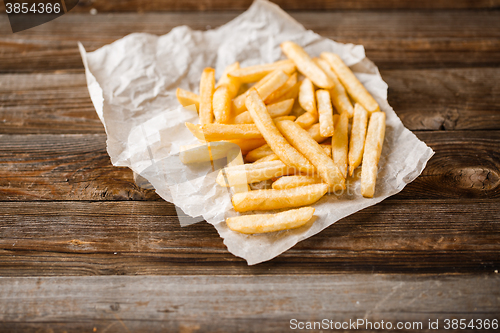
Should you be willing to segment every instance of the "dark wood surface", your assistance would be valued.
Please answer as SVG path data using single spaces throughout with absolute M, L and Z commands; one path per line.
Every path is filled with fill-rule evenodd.
M 500 1 L 389 1 L 278 1 L 285 9 L 298 10 L 290 13 L 307 28 L 338 41 L 365 45 L 367 56 L 376 63 L 389 87 L 389 101 L 405 125 L 436 151 L 422 175 L 395 196 L 340 221 L 267 263 L 251 266 L 229 253 L 214 228 L 203 222 L 181 229 L 174 207 L 151 191 L 136 187 L 130 169 L 113 167 L 106 152 L 105 133 L 90 100 L 76 43 L 80 41 L 91 51 L 133 32 L 163 34 L 180 24 L 203 30 L 219 26 L 237 16 L 250 1 L 83 1 L 69 14 L 34 29 L 12 34 L 5 15 L 0 15 L 0 331 L 64 332 L 91 331 L 270 332 L 289 330 L 289 319 L 318 320 L 326 318 L 338 321 L 360 318 L 389 321 L 422 321 L 426 332 L 428 320 L 445 319 L 500 319 L 500 94 Z M 97 9 L 97 15 L 88 14 L 91 8 Z

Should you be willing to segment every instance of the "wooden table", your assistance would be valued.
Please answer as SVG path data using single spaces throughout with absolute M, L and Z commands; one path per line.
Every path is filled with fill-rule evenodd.
M 130 169 L 113 167 L 105 150 L 106 135 L 88 96 L 77 40 L 91 51 L 133 32 L 146 32 L 161 35 L 184 23 L 198 30 L 217 27 L 237 16 L 249 5 L 250 1 L 107 1 L 82 1 L 71 13 L 36 28 L 12 35 L 6 15 L 0 16 L 0 331 L 67 332 L 245 331 L 270 332 L 290 330 L 290 320 L 309 321 L 327 319 L 339 322 L 360 320 L 423 323 L 422 331 L 428 331 L 428 322 L 438 320 L 442 330 L 447 319 L 500 319 L 500 164 L 500 0 L 351 1 L 278 1 L 290 14 L 309 29 L 340 42 L 363 44 L 389 86 L 389 101 L 405 125 L 437 152 L 421 175 L 399 194 L 342 220 L 271 261 L 251 267 L 228 252 L 214 228 L 204 222 L 181 229 L 173 206 L 159 198 L 154 192 L 136 187 Z M 88 14 L 91 8 L 97 9 L 97 15 Z

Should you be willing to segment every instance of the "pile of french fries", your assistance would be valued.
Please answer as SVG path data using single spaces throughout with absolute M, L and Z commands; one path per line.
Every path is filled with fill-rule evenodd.
M 319 58 L 312 58 L 298 45 L 289 41 L 281 44 L 281 48 L 287 59 L 272 63 L 241 68 L 237 62 L 227 67 L 216 84 L 214 68 L 205 68 L 201 77 L 199 95 L 179 88 L 177 94 L 178 101 L 185 107 L 195 105 L 199 115 L 200 124 L 186 123 L 187 128 L 201 141 L 199 146 L 184 147 L 180 156 L 182 163 L 193 163 L 226 157 L 230 163 L 218 174 L 217 182 L 220 186 L 231 187 L 233 208 L 239 212 L 262 210 L 289 209 L 279 213 L 246 215 L 229 218 L 225 221 L 231 230 L 249 234 L 279 231 L 303 226 L 313 218 L 314 208 L 305 206 L 311 205 L 328 193 L 342 193 L 346 186 L 346 180 L 353 175 L 355 169 L 361 165 L 361 194 L 369 199 L 374 196 L 378 165 L 385 134 L 385 113 L 381 112 L 378 104 L 338 55 L 328 52 L 322 52 Z M 252 190 L 249 184 L 272 180 L 272 189 Z M 240 147 L 236 150 L 228 149 L 228 145 Z

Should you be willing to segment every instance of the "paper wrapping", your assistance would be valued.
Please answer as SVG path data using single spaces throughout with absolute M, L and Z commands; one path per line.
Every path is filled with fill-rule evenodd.
M 89 92 L 97 113 L 105 128 L 107 136 L 107 149 L 113 165 L 128 167 L 149 181 L 163 199 L 176 205 L 188 216 L 201 217 L 190 221 L 205 220 L 216 228 L 230 252 L 244 259 L 251 265 L 270 260 L 292 247 L 298 242 L 312 236 L 345 217 L 399 192 L 422 172 L 433 151 L 404 126 L 387 101 L 387 85 L 382 79 L 377 68 L 365 55 L 363 46 L 338 43 L 306 29 L 277 6 L 267 1 L 256 0 L 247 11 L 228 23 L 216 29 L 205 31 L 195 31 L 186 26 L 179 26 L 162 36 L 140 33 L 134 33 L 92 52 L 87 52 L 79 45 L 85 68 Z M 228 230 L 224 218 L 239 215 L 232 209 L 230 191 L 215 184 L 217 173 L 209 162 L 192 165 L 183 165 L 178 158 L 180 146 L 198 142 L 185 126 L 185 122 L 198 123 L 197 112 L 180 107 L 174 92 L 179 87 L 198 93 L 200 76 L 205 67 L 214 67 L 218 79 L 226 66 L 238 60 L 242 67 L 285 59 L 278 45 L 287 40 L 295 42 L 303 47 L 313 57 L 324 51 L 337 53 L 374 97 L 387 116 L 385 137 L 374 198 L 368 199 L 361 196 L 359 179 L 349 179 L 347 191 L 340 195 L 327 195 L 314 205 L 316 210 L 314 220 L 300 228 L 266 234 L 246 235 Z

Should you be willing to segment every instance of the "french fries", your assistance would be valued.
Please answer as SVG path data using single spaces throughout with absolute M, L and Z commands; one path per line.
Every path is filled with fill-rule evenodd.
M 200 99 L 199 95 L 196 94 L 192 92 L 179 88 L 177 88 L 176 92 L 176 96 L 180 104 L 185 107 L 192 105 L 195 105 L 197 112 L 199 109 Z
M 332 159 L 328 157 L 319 144 L 311 138 L 307 131 L 294 122 L 290 121 L 283 121 L 276 124 L 277 128 L 294 147 L 308 158 L 315 167 L 319 175 L 330 188 L 335 189 L 339 188 L 344 190 L 345 186 L 345 180 Z
M 289 115 L 292 109 L 294 103 L 294 99 L 290 99 L 280 102 L 276 103 L 267 105 L 267 109 L 271 117 L 274 118 Z M 249 112 L 250 111 L 245 111 L 235 117 L 233 122 L 236 124 L 253 124 L 253 120 Z
M 234 186 L 236 185 L 253 183 L 282 176 L 290 172 L 290 168 L 280 160 L 266 162 L 240 165 L 236 166 L 230 166 L 225 168 L 220 171 L 216 179 L 217 184 L 224 187 Z
M 268 144 L 276 155 L 286 164 L 290 166 L 295 167 L 300 171 L 305 172 L 314 172 L 314 168 L 308 160 L 287 142 L 283 136 L 277 128 L 258 93 L 255 89 L 251 89 L 246 100 L 246 104 L 256 126 Z M 277 122 L 276 124 L 284 123 L 290 121 L 284 121 L 282 122 Z
M 334 134 L 333 111 L 329 91 L 323 89 L 316 91 L 316 95 L 318 103 L 318 107 L 320 130 L 320 134 L 325 137 L 329 137 Z
M 299 103 L 303 109 L 307 112 L 315 114 L 317 112 L 315 92 L 314 87 L 311 81 L 307 78 L 302 81 L 300 86 L 299 93 Z
M 217 174 L 216 183 L 220 186 L 229 188 L 232 194 L 232 203 L 235 211 L 290 209 L 274 214 L 256 214 L 227 218 L 226 223 L 231 230 L 247 234 L 272 232 L 300 227 L 312 219 L 314 212 L 312 207 L 295 208 L 313 204 L 327 193 L 335 193 L 346 188 L 346 180 L 362 162 L 361 181 L 361 194 L 368 199 L 374 196 L 377 170 L 385 134 L 385 113 L 379 112 L 379 106 L 351 71 L 336 54 L 325 52 L 321 53 L 321 57 L 312 59 L 301 47 L 292 42 L 283 42 L 280 47 L 288 59 L 270 63 L 241 68 L 238 62 L 227 66 L 215 87 L 215 74 L 213 68 L 205 68 L 200 79 L 200 95 L 178 88 L 175 94 L 180 104 L 199 113 L 200 124 L 186 123 L 187 128 L 202 142 L 196 145 L 182 146 L 179 156 L 182 163 L 189 164 L 209 162 L 215 165 L 227 158 L 228 164 Z M 272 189 L 252 190 L 261 186 L 272 184 Z M 250 89 L 236 96 L 242 85 Z M 307 77 L 299 82 L 297 70 Z M 357 103 L 353 108 L 350 97 Z M 327 140 L 328 144 L 318 144 Z
M 308 54 L 298 45 L 292 42 L 288 42 L 281 43 L 281 48 L 284 54 L 295 63 L 297 69 L 313 82 L 317 86 L 321 88 L 329 89 L 333 87 L 334 83 L 312 60 Z
M 297 73 L 293 73 L 285 83 L 284 85 L 275 91 L 271 94 L 264 100 L 265 104 L 269 104 L 276 103 L 281 100 L 281 97 L 288 93 L 290 91 L 294 88 L 297 82 Z M 296 97 L 291 97 L 292 100 Z
M 236 62 L 226 67 L 224 71 L 216 85 L 216 88 L 221 87 L 219 86 L 225 85 L 227 88 L 231 99 L 235 97 L 239 89 L 241 84 L 239 80 L 236 78 L 228 76 L 228 73 L 232 71 L 240 68 L 239 63 L 240 62 Z
M 260 86 L 256 88 L 254 88 L 262 99 L 266 98 L 275 91 L 285 84 L 289 77 L 283 71 L 278 69 L 270 74 L 271 75 L 267 80 L 267 81 Z M 236 98 L 234 101 L 235 113 L 236 115 L 241 113 L 247 109 L 246 104 L 246 96 L 245 99 L 245 104 L 236 104 Z
M 228 73 L 228 76 L 235 78 L 242 83 L 257 82 L 268 74 L 276 70 L 281 70 L 286 73 L 290 74 L 295 71 L 295 66 L 292 60 L 282 60 L 274 63 L 267 64 L 261 65 L 257 65 L 244 68 L 240 68 L 233 70 Z
M 332 157 L 335 164 L 339 169 L 345 179 L 347 177 L 348 157 L 348 113 L 344 112 L 336 122 L 334 134 L 332 138 L 332 142 L 331 146 L 332 152 Z
M 340 82 L 337 76 L 333 71 L 329 64 L 323 59 L 319 58 L 315 58 L 314 61 L 325 73 L 327 75 L 334 81 L 334 85 L 330 92 L 332 103 L 335 108 L 339 114 L 346 112 L 348 113 L 349 118 L 352 118 L 354 110 L 350 100 L 343 85 Z
M 350 140 L 348 157 L 349 163 L 349 175 L 352 176 L 356 168 L 360 165 L 363 155 L 366 132 L 368 116 L 367 111 L 359 104 L 355 105 L 353 121 L 351 131 L 351 136 Z
M 371 198 L 374 196 L 376 180 L 378 168 L 377 168 L 381 153 L 385 134 L 385 121 L 386 115 L 382 112 L 376 112 L 371 115 L 368 127 L 363 158 L 361 176 L 361 193 L 364 197 Z
M 323 182 L 321 178 L 316 176 L 310 176 L 294 175 L 292 176 L 285 176 L 281 177 L 272 184 L 272 188 L 278 190 L 294 188 L 304 186 L 321 183 Z
M 330 52 L 323 52 L 320 57 L 328 62 L 333 69 L 344 86 L 347 90 L 349 94 L 355 101 L 363 106 L 369 113 L 375 112 L 380 110 L 379 105 L 353 73 L 345 64 L 338 55 Z
M 211 68 L 205 68 L 202 74 L 200 82 L 200 98 L 199 115 L 201 124 L 209 124 L 213 122 L 213 114 L 212 99 L 214 91 L 215 81 L 215 70 Z
M 304 208 L 294 209 L 274 214 L 261 214 L 247 215 L 228 218 L 226 221 L 227 225 L 231 230 L 246 234 L 251 234 L 273 232 L 282 230 L 298 228 L 306 224 L 313 216 L 315 209 L 311 207 L 302 207 Z
M 310 205 L 317 201 L 327 193 L 328 189 L 328 184 L 315 184 L 312 185 L 289 189 L 281 190 L 256 190 L 245 193 L 238 193 L 232 196 L 233 207 L 238 212 L 243 212 L 255 210 L 271 210 L 285 208 L 292 208 Z
M 231 116 L 231 111 L 232 103 L 230 93 L 228 87 L 225 85 L 220 85 L 215 91 L 213 95 L 213 111 L 216 123 L 224 124 L 228 123 Z

